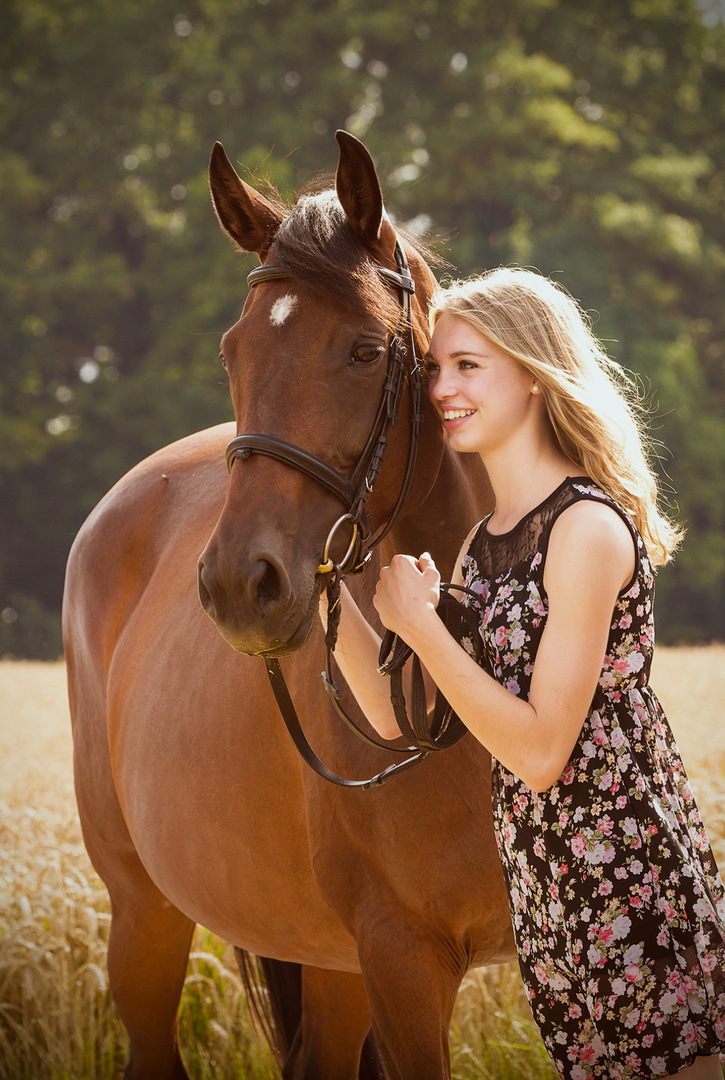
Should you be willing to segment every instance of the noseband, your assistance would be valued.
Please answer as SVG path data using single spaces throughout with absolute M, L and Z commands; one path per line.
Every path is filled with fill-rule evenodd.
M 300 447 L 268 434 L 242 434 L 233 439 L 226 448 L 226 458 L 229 471 L 237 459 L 246 460 L 254 453 L 266 455 L 295 468 L 316 481 L 337 497 L 347 509 L 334 523 L 328 535 L 317 573 L 326 574 L 338 569 L 340 573 L 351 574 L 361 571 L 375 546 L 387 535 L 398 517 L 410 487 L 414 470 L 422 420 L 421 405 L 422 384 L 420 364 L 416 354 L 411 311 L 411 297 L 416 290 L 402 245 L 396 239 L 395 258 L 398 270 L 394 271 L 376 264 L 374 268 L 379 276 L 399 291 L 405 345 L 397 333 L 389 344 L 387 375 L 378 409 L 370 435 L 351 476 L 346 476 Z M 397 426 L 402 391 L 407 374 L 411 400 L 411 429 L 406 470 L 396 504 L 385 526 L 372 539 L 367 504 L 380 470 L 388 442 L 388 429 Z M 247 279 L 249 288 L 267 281 L 289 278 L 290 274 L 283 268 L 272 265 L 264 265 L 252 270 Z M 329 553 L 335 534 L 346 521 L 352 526 L 352 536 L 346 553 L 340 563 L 334 563 Z

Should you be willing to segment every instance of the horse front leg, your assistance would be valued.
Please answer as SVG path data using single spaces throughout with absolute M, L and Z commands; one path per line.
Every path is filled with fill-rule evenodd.
M 371 1025 L 370 1016 L 364 983 L 360 975 L 306 966 L 302 967 L 302 1019 L 298 1035 L 283 1068 L 283 1080 L 371 1080 L 380 1075 L 373 1056 L 366 1054 L 361 1065 L 361 1052 Z
M 372 1026 L 388 1080 L 450 1080 L 449 1027 L 458 990 L 467 966 L 465 951 L 453 942 L 402 917 L 381 923 L 379 919 L 358 940 L 360 958 L 372 1020 Z
M 170 903 L 152 883 L 139 863 L 136 874 L 120 884 L 117 880 L 108 884 L 112 907 L 112 917 L 108 951 L 109 982 L 114 1003 L 131 1040 L 131 1057 L 124 1074 L 125 1080 L 190 1080 L 179 1053 L 177 1034 L 177 1012 L 186 974 L 189 951 L 195 924 Z

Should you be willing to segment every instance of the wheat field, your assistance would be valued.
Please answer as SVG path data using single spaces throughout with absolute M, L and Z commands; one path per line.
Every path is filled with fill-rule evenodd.
M 113 1080 L 121 1074 L 127 1053 L 127 1040 L 110 1001 L 105 965 L 105 949 L 110 919 L 108 898 L 83 849 L 73 796 L 70 734 L 63 664 L 0 661 L 0 1080 Z M 195 1080 L 270 1080 L 278 1075 L 271 1055 L 254 1034 L 230 947 L 200 928 L 195 937 L 180 1014 L 180 1032 L 187 1069 Z M 725 868 L 725 729 L 720 717 L 725 696 L 725 645 L 702 648 L 658 649 L 652 679 L 679 742 L 720 865 Z M 455 1080 L 556 1080 L 531 1019 L 515 965 L 469 974 L 459 996 L 450 1034 Z

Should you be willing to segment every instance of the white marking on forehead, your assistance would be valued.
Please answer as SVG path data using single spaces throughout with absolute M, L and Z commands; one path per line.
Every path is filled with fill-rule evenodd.
M 297 296 L 291 294 L 288 294 L 276 300 L 271 309 L 270 314 L 270 322 L 276 326 L 281 326 L 287 319 L 296 307 L 298 300 Z

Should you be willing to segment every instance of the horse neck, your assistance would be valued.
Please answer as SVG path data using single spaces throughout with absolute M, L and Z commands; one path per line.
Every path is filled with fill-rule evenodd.
M 417 556 L 425 550 L 431 553 L 445 580 L 449 580 L 456 557 L 468 533 L 493 507 L 493 495 L 483 464 L 477 454 L 455 454 L 446 445 L 437 476 L 429 495 L 419 507 L 409 514 L 401 517 L 382 546 L 382 561 L 387 563 L 394 553 L 405 553 Z M 425 468 L 425 462 L 419 462 L 419 467 Z

